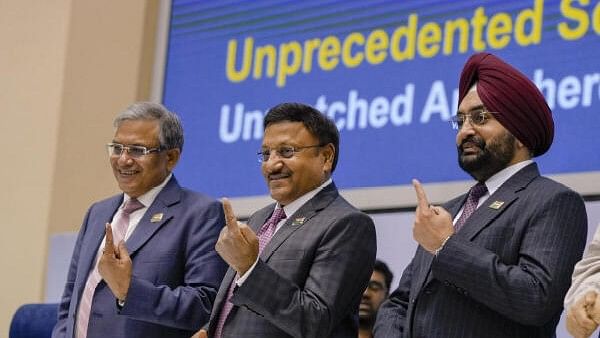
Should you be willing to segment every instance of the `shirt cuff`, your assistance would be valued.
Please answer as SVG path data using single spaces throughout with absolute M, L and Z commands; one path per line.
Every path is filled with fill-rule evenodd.
M 258 256 L 257 259 L 254 263 L 246 272 L 246 273 L 236 280 L 236 282 L 235 282 L 238 287 L 241 287 L 244 282 L 249 276 L 255 267 L 258 262 L 258 258 L 259 260 Z

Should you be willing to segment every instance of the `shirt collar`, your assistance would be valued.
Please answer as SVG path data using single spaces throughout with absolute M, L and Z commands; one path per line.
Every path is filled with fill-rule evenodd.
M 511 177 L 523 168 L 532 163 L 532 160 L 526 160 L 512 165 L 507 167 L 495 174 L 486 181 L 485 184 L 488 190 L 488 195 L 492 195 L 499 187 Z
M 332 178 L 330 178 L 327 180 L 318 187 L 308 192 L 287 205 L 283 207 L 285 213 L 287 217 L 292 215 L 301 207 L 327 186 L 332 183 Z M 276 207 L 279 207 L 281 204 L 277 203 Z

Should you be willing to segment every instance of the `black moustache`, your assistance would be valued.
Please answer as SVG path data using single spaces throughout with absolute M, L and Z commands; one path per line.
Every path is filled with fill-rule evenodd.
M 462 149 L 465 143 L 472 143 L 479 147 L 480 149 L 484 149 L 486 145 L 484 141 L 478 138 L 471 136 L 466 138 L 461 142 L 460 147 Z

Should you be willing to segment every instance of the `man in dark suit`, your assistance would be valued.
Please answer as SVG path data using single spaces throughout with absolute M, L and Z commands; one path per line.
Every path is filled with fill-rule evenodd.
M 398 288 L 380 308 L 375 328 L 375 337 L 553 337 L 562 311 L 562 300 L 569 286 L 572 268 L 582 255 L 587 235 L 587 219 L 584 204 L 579 195 L 560 184 L 540 175 L 537 165 L 530 159 L 546 152 L 553 141 L 553 122 L 551 112 L 542 95 L 532 82 L 516 69 L 488 52 L 472 55 L 462 71 L 459 88 L 459 107 L 454 122 L 458 130 L 456 137 L 460 167 L 479 182 L 469 192 L 450 201 L 442 207 L 431 206 L 419 181 L 414 181 L 418 202 L 413 230 L 414 238 L 420 244 L 413 259 L 402 275 Z
M 294 103 L 284 103 L 269 110 L 264 121 L 264 138 L 258 156 L 271 195 L 277 202 L 258 211 L 251 216 L 246 225 L 237 221 L 228 201 L 223 201 L 227 225 L 222 231 L 216 247 L 218 252 L 230 265 L 217 295 L 208 333 L 210 337 L 296 337 L 300 338 L 345 337 L 356 337 L 358 330 L 358 304 L 371 274 L 376 252 L 375 228 L 370 217 L 356 209 L 340 196 L 330 176 L 336 167 L 339 150 L 339 135 L 335 124 L 312 107 Z
M 107 145 L 114 176 L 123 193 L 93 204 L 86 214 L 76 242 L 59 311 L 58 322 L 53 333 L 52 338 L 109 337 L 114 338 L 189 337 L 208 321 L 216 292 L 227 266 L 213 248 L 225 221 L 220 202 L 181 187 L 171 172 L 179 160 L 183 144 L 183 131 L 178 117 L 159 104 L 144 102 L 131 105 L 115 119 L 116 131 L 112 142 Z

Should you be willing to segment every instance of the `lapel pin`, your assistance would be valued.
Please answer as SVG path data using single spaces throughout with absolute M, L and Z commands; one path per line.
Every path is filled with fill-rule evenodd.
M 491 208 L 497 210 L 501 208 L 504 203 L 503 201 L 495 201 L 488 206 Z
M 295 218 L 292 224 L 293 225 L 301 225 L 305 222 L 306 218 L 307 217 L 298 217 L 300 218 Z
M 150 222 L 151 220 L 151 224 L 152 223 L 160 222 L 161 221 L 163 217 L 163 213 L 157 213 L 152 216 Z

